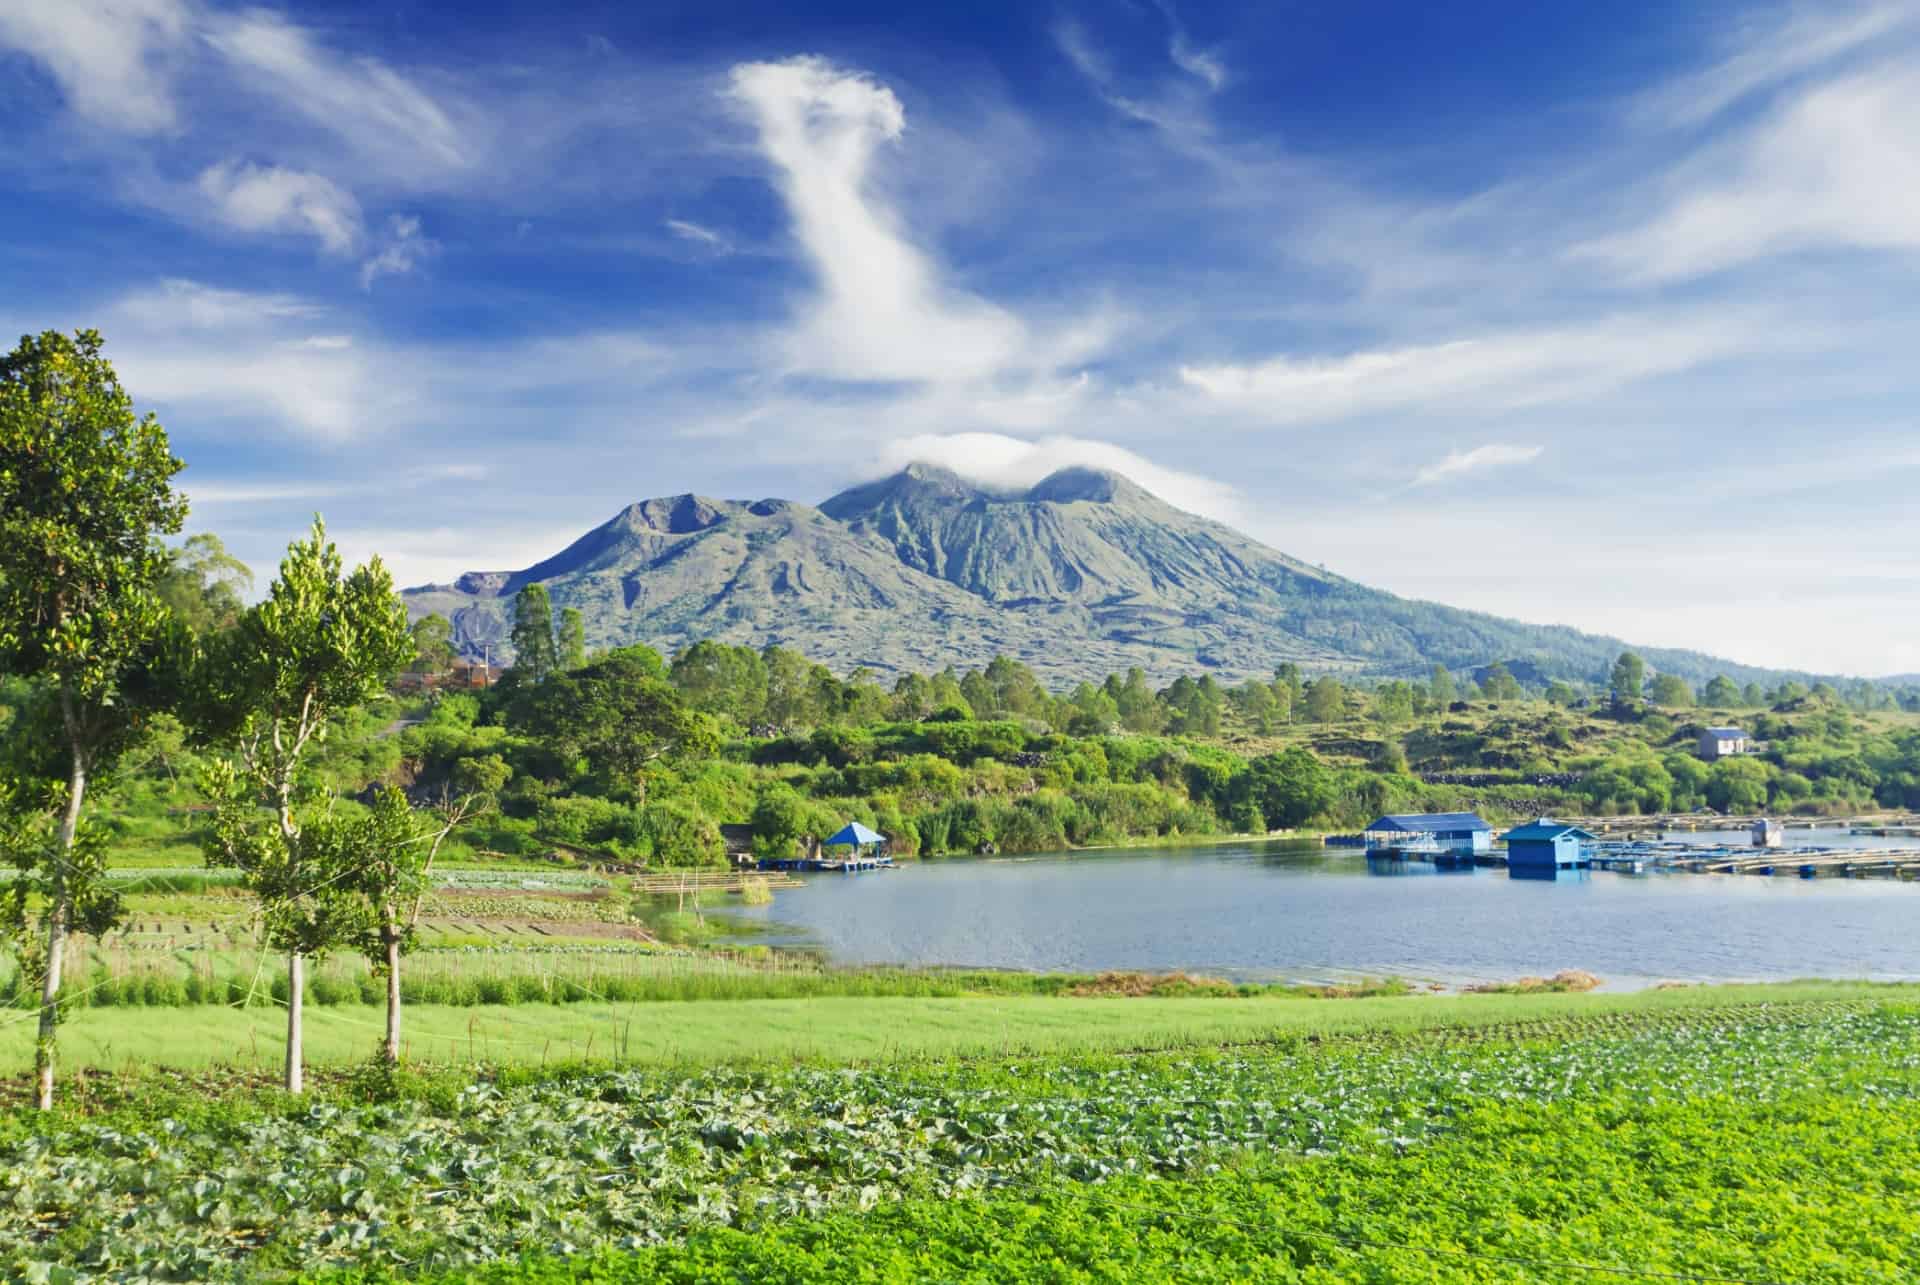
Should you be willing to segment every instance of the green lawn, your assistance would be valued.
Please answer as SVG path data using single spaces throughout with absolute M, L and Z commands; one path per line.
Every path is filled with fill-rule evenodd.
M 1803 981 L 1784 985 L 1703 987 L 1619 994 L 1555 995 L 1432 995 L 1344 1000 L 1292 998 L 1114 999 L 1026 997 L 918 998 L 829 997 L 785 1000 L 451 1007 L 420 1004 L 406 1009 L 407 1051 L 415 1061 L 535 1064 L 584 1059 L 660 1064 L 832 1060 L 842 1062 L 921 1057 L 1176 1048 L 1258 1041 L 1283 1035 L 1388 1032 L 1781 1002 L 1863 999 L 1920 1002 L 1920 987 Z M 279 1010 L 206 1006 L 183 1008 L 107 1008 L 78 1010 L 61 1027 L 61 1057 L 65 1066 L 128 1067 L 278 1066 L 285 1018 Z M 365 1060 L 380 1036 L 383 1013 L 377 1006 L 308 1006 L 306 1037 L 309 1061 L 317 1065 Z M 0 1018 L 0 1073 L 17 1074 L 32 1061 L 33 1014 L 15 1011 Z

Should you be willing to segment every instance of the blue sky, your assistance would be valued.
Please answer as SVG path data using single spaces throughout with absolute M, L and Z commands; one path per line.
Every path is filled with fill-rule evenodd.
M 0 329 L 99 327 L 137 400 L 159 411 L 187 462 L 194 517 L 264 572 L 313 509 L 354 556 L 381 551 L 406 584 L 533 562 L 635 498 L 680 492 L 815 499 L 916 457 L 1013 483 L 1074 461 L 1104 464 L 1294 554 L 1401 593 L 1774 664 L 1868 674 L 1920 671 L 1920 446 L 1914 410 L 1920 389 L 1920 5 L 1197 3 L 695 4 L 369 3 L 254 7 L 199 0 L 5 0 L 0 18 Z

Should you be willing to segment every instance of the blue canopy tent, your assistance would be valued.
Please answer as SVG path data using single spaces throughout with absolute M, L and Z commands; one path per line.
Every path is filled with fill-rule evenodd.
M 851 846 L 857 850 L 870 846 L 884 847 L 887 842 L 886 837 L 855 821 L 850 823 L 824 841 L 822 846 Z

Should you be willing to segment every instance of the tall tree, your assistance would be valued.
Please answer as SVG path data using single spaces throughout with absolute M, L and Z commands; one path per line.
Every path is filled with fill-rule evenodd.
M 350 941 L 383 970 L 386 987 L 386 1023 L 381 1057 L 389 1065 L 398 1065 L 402 1044 L 401 959 L 411 949 L 439 850 L 454 830 L 489 806 L 509 771 L 497 756 L 491 760 L 462 759 L 436 807 L 417 811 L 399 789 L 380 789 L 367 812 L 333 828 L 340 851 L 331 863 L 350 871 L 347 881 L 364 902 L 362 913 L 353 917 Z
M 523 587 L 515 597 L 513 622 L 510 638 L 515 651 L 514 667 L 520 684 L 543 682 L 557 667 L 557 655 L 551 599 L 545 585 L 532 583 Z
M 235 629 L 217 639 L 202 665 L 192 712 L 201 735 L 231 749 L 233 757 L 217 764 L 208 782 L 217 802 L 215 826 L 206 843 L 209 860 L 237 865 L 263 902 L 268 939 L 288 960 L 288 1017 L 285 1086 L 292 1094 L 303 1091 L 303 997 L 305 961 L 353 934 L 356 908 L 347 882 L 353 871 L 340 865 L 353 851 L 311 775 L 310 753 L 323 738 L 330 719 L 379 695 L 389 678 L 414 658 L 414 644 L 391 577 L 377 557 L 348 574 L 318 517 L 307 539 L 292 543 L 265 600 L 249 609 Z
M 1289 722 L 1296 721 L 1304 716 L 1304 690 L 1303 677 L 1299 666 L 1292 662 L 1284 662 L 1275 668 L 1273 686 L 1280 717 Z
M 1457 688 L 1451 673 L 1443 666 L 1436 664 L 1431 669 L 1428 686 L 1430 698 L 1435 705 L 1443 709 L 1457 699 Z
M 1656 705 L 1672 708 L 1683 708 L 1693 705 L 1693 694 L 1690 686 L 1679 675 L 1663 673 L 1655 676 L 1651 689 L 1651 698 Z
M 1345 715 L 1345 689 L 1339 681 L 1328 675 L 1309 682 L 1305 690 L 1304 707 L 1307 720 L 1316 723 L 1325 723 L 1337 721 Z
M 711 640 L 700 640 L 674 658 L 668 677 L 690 706 L 705 713 L 729 717 L 744 726 L 766 705 L 768 690 L 767 666 L 759 654 L 746 647 L 737 647 Z
M 1733 708 L 1741 702 L 1741 690 L 1729 679 L 1723 675 L 1716 675 L 1705 686 L 1700 695 L 1704 703 L 1715 708 Z
M 537 689 L 523 689 L 506 711 L 512 728 L 543 742 L 561 758 L 570 761 L 584 760 L 589 769 L 609 784 L 632 788 L 644 795 L 644 772 L 658 760 L 707 752 L 718 742 L 710 719 L 687 708 L 678 691 L 661 675 L 658 654 L 643 646 L 611 650 L 578 671 L 556 675 Z
M 431 613 L 413 622 L 409 629 L 416 655 L 411 667 L 418 673 L 430 675 L 443 674 L 451 668 L 455 655 L 452 643 L 452 624 L 446 617 L 437 613 Z
M 1504 663 L 1495 661 L 1487 670 L 1481 685 L 1483 693 L 1489 700 L 1499 702 L 1517 700 L 1524 694 L 1518 682 Z
M 178 620 L 196 635 L 232 626 L 244 609 L 245 597 L 252 589 L 254 578 L 251 569 L 228 553 L 219 537 L 206 531 L 194 535 L 169 553 L 169 565 L 158 586 L 160 596 Z
M 1609 676 L 1609 685 L 1613 702 L 1620 707 L 1635 704 L 1642 699 L 1645 680 L 1645 662 L 1632 651 L 1625 651 L 1616 659 Z
M 558 667 L 563 670 L 578 669 L 586 664 L 588 656 L 583 613 L 578 608 L 568 607 L 562 610 L 557 643 L 558 652 L 557 659 Z
M 13 850 L 21 876 L 8 891 L 11 926 L 25 936 L 32 894 L 45 933 L 36 1057 L 36 1101 L 42 1109 L 52 1106 L 59 998 L 69 931 L 99 932 L 118 920 L 119 904 L 103 883 L 103 857 L 82 830 L 89 781 L 108 770 L 139 736 L 145 714 L 162 701 L 152 680 L 169 631 L 169 616 L 157 590 L 169 561 L 157 538 L 179 531 L 188 506 L 170 482 L 182 467 L 154 416 L 137 417 L 93 330 L 68 336 L 52 331 L 24 339 L 0 364 L 0 669 L 43 681 L 52 692 L 53 736 L 65 747 L 65 784 L 48 783 L 37 801 L 58 815 L 47 841 Z

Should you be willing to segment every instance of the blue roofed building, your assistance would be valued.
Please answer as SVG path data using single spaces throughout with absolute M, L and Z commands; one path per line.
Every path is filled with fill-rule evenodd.
M 1405 851 L 1432 851 L 1460 854 L 1476 854 L 1490 852 L 1494 827 L 1474 813 L 1457 812 L 1426 814 L 1389 814 L 1379 817 L 1364 829 L 1367 848 L 1393 848 Z
M 1541 818 L 1509 831 L 1505 835 L 1509 869 L 1524 871 L 1547 871 L 1579 867 L 1585 860 L 1581 844 L 1595 840 L 1596 836 L 1576 826 Z

